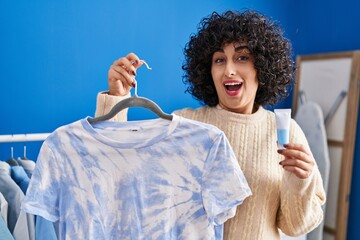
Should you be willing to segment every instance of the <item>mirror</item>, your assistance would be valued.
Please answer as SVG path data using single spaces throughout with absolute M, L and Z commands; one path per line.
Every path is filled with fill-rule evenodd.
M 304 95 L 307 101 L 311 101 L 316 103 L 321 107 L 325 121 L 325 125 L 330 161 L 330 169 L 324 223 L 324 230 L 323 235 L 325 240 L 335 240 L 346 239 L 350 189 L 351 189 L 352 168 L 355 144 L 357 120 L 359 107 L 360 65 L 360 51 L 307 55 L 297 56 L 297 67 L 296 78 L 297 84 L 294 93 L 293 110 L 296 111 L 301 101 L 301 96 Z

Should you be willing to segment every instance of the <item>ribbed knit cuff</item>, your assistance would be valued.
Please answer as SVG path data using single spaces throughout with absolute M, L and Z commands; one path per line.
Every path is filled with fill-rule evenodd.
M 313 170 L 311 174 L 308 178 L 304 179 L 301 179 L 299 178 L 294 174 L 286 171 L 284 177 L 285 178 L 284 185 L 288 187 L 289 191 L 291 191 L 297 194 L 304 194 L 308 191 L 311 184 L 315 185 L 316 181 L 314 178 L 318 173 L 318 171 L 319 171 L 317 166 L 314 166 Z
M 97 95 L 97 99 L 95 117 L 101 116 L 107 114 L 114 106 L 115 105 L 122 100 L 127 98 L 130 97 L 130 92 L 128 95 L 124 96 L 116 96 L 110 95 L 106 92 L 99 92 Z M 125 110 L 120 111 L 116 116 L 109 120 L 114 121 L 127 121 L 127 115 L 128 109 L 123 109 Z

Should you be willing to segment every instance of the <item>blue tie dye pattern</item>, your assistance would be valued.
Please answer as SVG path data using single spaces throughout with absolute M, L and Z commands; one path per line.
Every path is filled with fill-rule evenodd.
M 204 239 L 222 239 L 222 223 L 235 214 L 236 208 L 251 192 L 229 144 L 223 133 L 213 126 L 175 116 L 172 121 L 161 119 L 121 123 L 105 121 L 91 126 L 86 118 L 58 128 L 43 142 L 27 194 L 22 206 L 24 210 L 59 223 L 59 239 Z

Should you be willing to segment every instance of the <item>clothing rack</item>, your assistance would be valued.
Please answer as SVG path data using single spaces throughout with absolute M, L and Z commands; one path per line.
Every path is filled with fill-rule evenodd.
M 14 134 L 4 135 L 0 135 L 0 142 L 6 142 L 10 143 L 13 142 L 20 142 L 39 141 L 43 141 L 51 134 L 49 133 L 34 133 L 32 134 Z

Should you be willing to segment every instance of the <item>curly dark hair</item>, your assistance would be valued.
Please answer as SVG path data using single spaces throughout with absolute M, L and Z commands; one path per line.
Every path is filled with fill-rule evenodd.
M 182 68 L 184 70 L 183 81 L 187 86 L 186 92 L 188 92 L 196 99 L 209 106 L 216 106 L 219 102 L 218 97 L 212 77 L 211 72 L 212 57 L 215 51 L 230 43 L 237 42 L 246 42 L 250 51 L 254 58 L 254 63 L 257 74 L 259 85 L 256 95 L 255 104 L 262 105 L 274 105 L 280 100 L 286 98 L 289 94 L 290 89 L 294 83 L 295 65 L 292 56 L 292 47 L 290 41 L 283 36 L 283 32 L 279 25 L 271 19 L 256 11 L 252 10 L 247 10 L 243 12 L 227 11 L 222 14 L 214 12 L 201 20 L 198 29 L 198 33 L 190 35 L 190 40 L 186 45 L 184 50 L 185 58 Z

